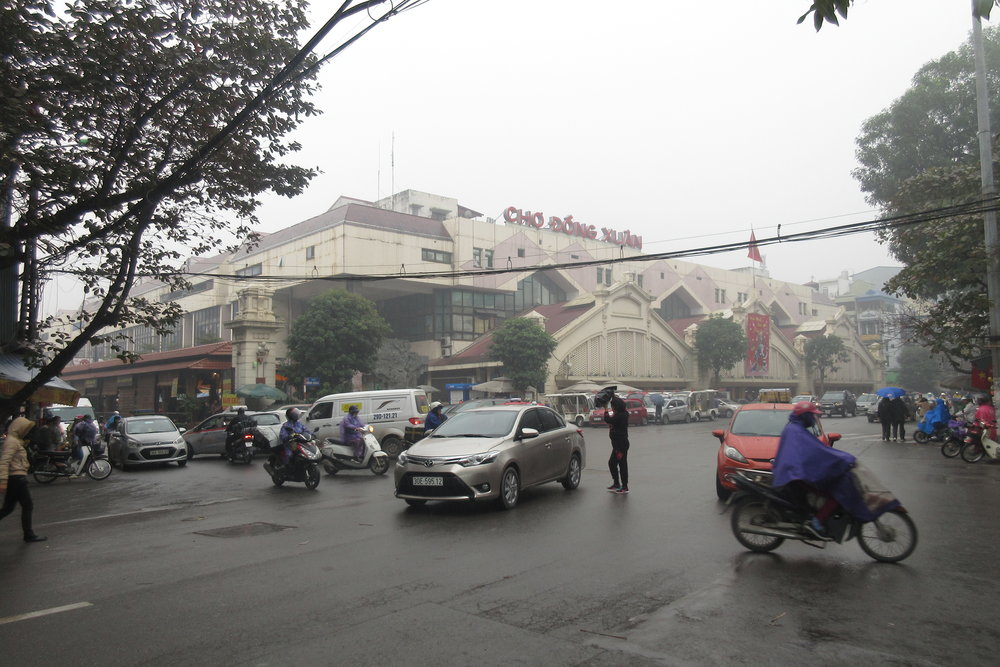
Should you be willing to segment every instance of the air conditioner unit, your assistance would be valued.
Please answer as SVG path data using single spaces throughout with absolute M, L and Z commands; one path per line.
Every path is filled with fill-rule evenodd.
M 452 353 L 452 340 L 450 336 L 445 336 L 440 340 L 441 346 L 441 357 L 450 357 Z

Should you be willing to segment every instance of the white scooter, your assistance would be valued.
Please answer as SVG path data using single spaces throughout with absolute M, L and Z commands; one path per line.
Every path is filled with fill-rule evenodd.
M 973 424 L 969 425 L 964 443 L 960 453 L 962 459 L 969 463 L 975 463 L 986 457 L 995 461 L 1000 459 L 1000 444 L 988 437 L 993 425 L 978 420 Z
M 374 435 L 374 427 L 369 425 L 363 428 L 364 452 L 362 458 L 355 458 L 353 447 L 342 443 L 339 439 L 331 438 L 326 438 L 322 450 L 322 465 L 327 474 L 333 475 L 342 470 L 358 470 L 368 468 L 374 475 L 382 475 L 386 473 L 389 467 L 389 457 L 381 448 L 377 439 Z

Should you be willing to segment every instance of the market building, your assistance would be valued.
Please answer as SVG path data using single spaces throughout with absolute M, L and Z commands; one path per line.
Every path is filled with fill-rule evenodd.
M 413 351 L 429 359 L 426 382 L 448 391 L 434 398 L 449 401 L 470 397 L 471 386 L 503 372 L 488 356 L 489 333 L 505 319 L 521 315 L 536 318 L 558 341 L 543 392 L 552 393 L 579 380 L 615 381 L 645 389 L 703 388 L 709 379 L 699 376 L 693 339 L 699 320 L 718 313 L 741 324 L 753 339 L 748 362 L 723 373 L 722 386 L 737 397 L 762 386 L 784 386 L 809 394 L 813 385 L 804 364 L 804 344 L 810 337 L 832 333 L 846 340 L 851 359 L 827 379 L 827 386 L 861 391 L 880 385 L 884 366 L 878 344 L 865 344 L 842 306 L 814 288 L 772 278 L 766 269 L 724 270 L 673 259 L 643 259 L 642 239 L 627 228 L 609 228 L 511 205 L 499 220 L 489 219 L 451 198 L 408 190 L 373 203 L 341 196 L 325 213 L 264 236 L 256 246 L 231 254 L 188 260 L 192 288 L 176 293 L 153 281 L 137 285 L 132 294 L 181 304 L 186 313 L 179 328 L 165 337 L 144 326 L 125 330 L 141 362 L 127 366 L 116 360 L 107 344 L 94 346 L 62 375 L 104 410 L 173 412 L 180 394 L 231 405 L 236 387 L 257 382 L 280 386 L 296 401 L 309 401 L 309 388 L 287 384 L 281 374 L 290 324 L 305 311 L 311 298 L 331 288 L 341 288 L 373 300 L 398 337 L 409 341 Z

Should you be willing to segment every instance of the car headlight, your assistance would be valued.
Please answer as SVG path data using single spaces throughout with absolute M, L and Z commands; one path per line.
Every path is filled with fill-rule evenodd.
M 185 442 L 182 437 L 178 437 L 174 442 L 173 445 L 176 447 L 184 446 Z
M 491 463 L 496 460 L 500 452 L 495 450 L 487 452 L 474 454 L 459 461 L 458 462 L 460 466 L 467 467 L 482 465 Z
M 126 442 L 128 447 L 134 449 L 140 448 L 141 444 L 138 440 L 131 438 L 127 438 Z
M 730 445 L 724 445 L 723 452 L 726 457 L 739 462 L 744 463 L 748 463 L 748 461 L 744 455 L 738 450 L 734 447 Z
M 405 451 L 399 453 L 397 457 L 397 465 L 403 466 L 407 464 L 408 458 Z

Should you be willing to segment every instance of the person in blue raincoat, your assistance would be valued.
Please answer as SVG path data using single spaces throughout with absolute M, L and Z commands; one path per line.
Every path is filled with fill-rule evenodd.
M 803 401 L 795 404 L 780 438 L 778 451 L 773 466 L 773 487 L 780 487 L 796 482 L 803 483 L 824 497 L 826 501 L 805 527 L 822 540 L 826 538 L 826 520 L 840 507 L 862 521 L 873 521 L 880 514 L 893 508 L 899 502 L 884 504 L 876 514 L 864 501 L 854 481 L 852 471 L 858 460 L 850 453 L 825 445 L 811 430 L 816 424 L 816 417 L 822 413 L 812 402 Z
M 930 428 L 929 433 L 933 434 L 937 429 L 945 427 L 951 419 L 951 415 L 946 403 L 943 399 L 939 398 L 935 400 L 935 405 L 926 413 L 923 422 Z

